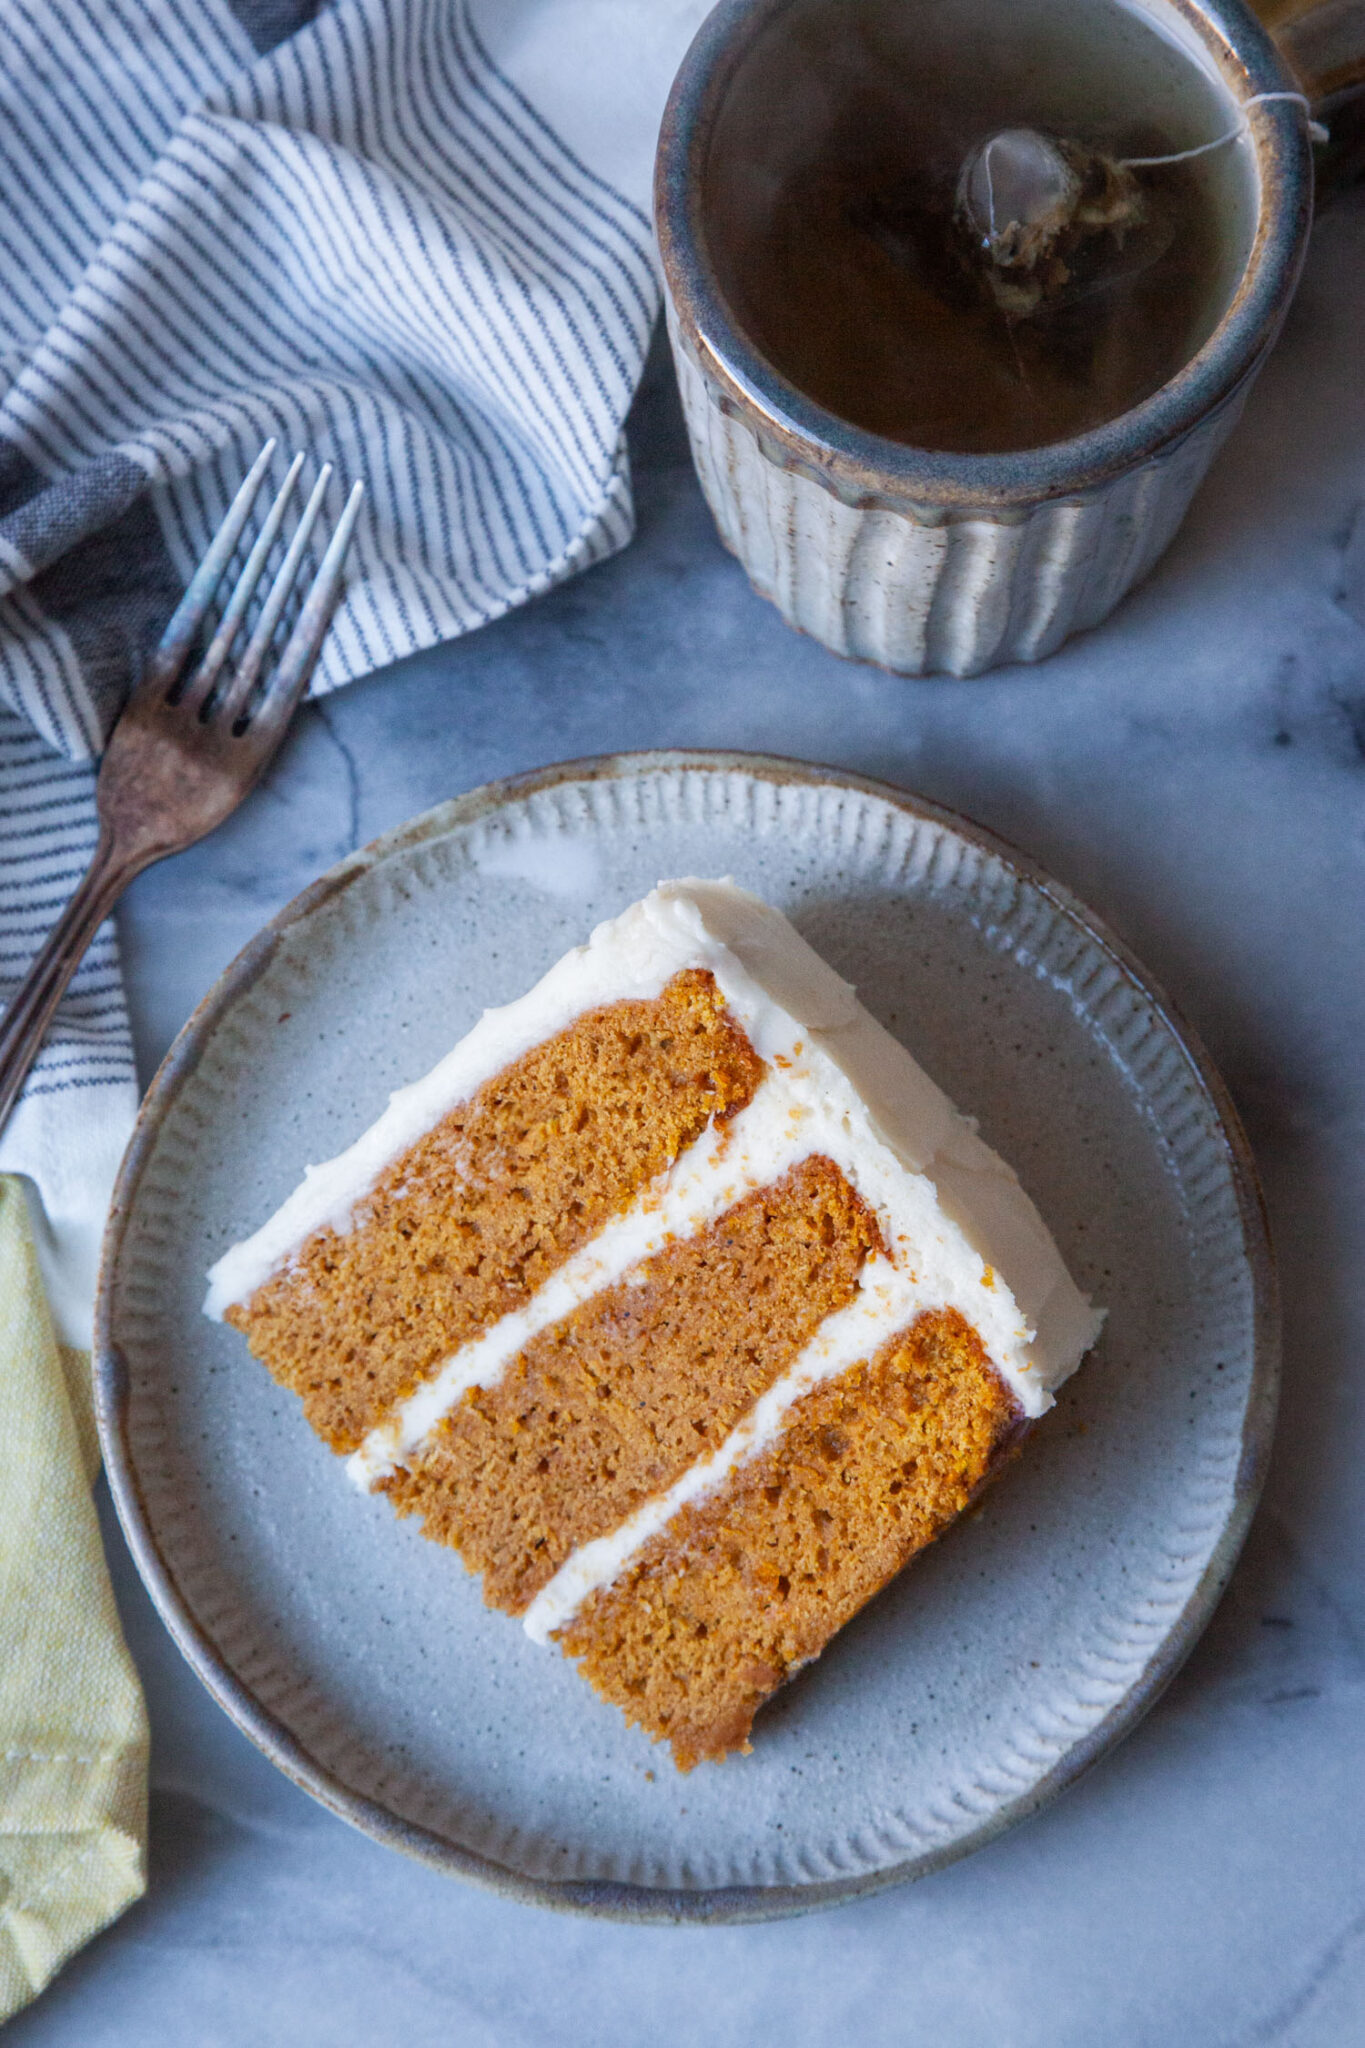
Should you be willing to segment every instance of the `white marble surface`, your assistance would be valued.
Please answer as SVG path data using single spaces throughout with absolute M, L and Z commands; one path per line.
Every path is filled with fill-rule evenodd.
M 109 1547 L 131 1641 L 149 1690 L 155 1738 L 150 1897 L 89 1948 L 6 2037 L 19 2044 L 443 2043 L 723 2048 L 760 2041 L 1052 2048 L 1182 2043 L 1332 2048 L 1365 2038 L 1365 1161 L 1365 373 L 1365 198 L 1324 219 L 1286 336 L 1173 552 L 1113 621 L 1043 666 L 967 683 L 909 682 L 847 665 L 788 632 L 719 548 L 687 464 L 671 389 L 657 361 L 634 423 L 641 534 L 628 553 L 507 621 L 366 682 L 307 716 L 268 783 L 216 838 L 141 880 L 121 917 L 140 1053 L 146 1074 L 214 975 L 270 912 L 347 848 L 470 784 L 559 757 L 669 743 L 753 747 L 835 762 L 905 784 L 971 812 L 1034 853 L 1114 921 L 1204 1034 L 1243 1108 L 1264 1172 L 1283 1276 L 1288 1332 L 1282 1424 L 1266 1499 L 1228 1597 L 1183 1674 L 1134 1737 L 1048 1812 L 976 1857 L 921 1885 L 809 1920 L 726 1930 L 630 1930 L 509 1906 L 380 1850 L 288 1786 L 209 1703 L 151 1614 L 110 1518 Z

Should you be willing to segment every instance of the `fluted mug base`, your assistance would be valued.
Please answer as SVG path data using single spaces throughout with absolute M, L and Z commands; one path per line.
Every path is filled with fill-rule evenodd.
M 1094 490 L 1002 514 L 985 507 L 946 513 L 931 506 L 847 503 L 825 484 L 780 459 L 705 377 L 670 317 L 669 330 L 694 464 L 722 538 L 744 567 L 754 587 L 792 625 L 841 655 L 906 675 L 941 673 L 966 679 L 1007 663 L 1041 661 L 1076 633 L 1100 624 L 1128 592 L 1150 572 L 1173 538 L 1204 475 L 1241 412 L 1250 380 L 1174 447 Z

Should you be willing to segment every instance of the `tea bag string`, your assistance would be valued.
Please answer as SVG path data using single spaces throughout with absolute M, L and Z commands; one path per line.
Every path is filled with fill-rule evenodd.
M 1241 118 L 1236 126 L 1213 140 L 1175 153 L 1152 156 L 1130 157 L 1117 160 L 1121 168 L 1128 169 L 1171 165 L 1199 157 L 1240 138 L 1245 131 L 1247 111 L 1253 106 L 1274 102 L 1288 102 L 1300 105 L 1308 116 L 1308 128 L 1311 141 L 1322 143 L 1328 139 L 1328 131 L 1323 125 L 1312 118 L 1310 103 L 1304 94 L 1292 91 L 1269 91 L 1256 94 L 1241 103 Z

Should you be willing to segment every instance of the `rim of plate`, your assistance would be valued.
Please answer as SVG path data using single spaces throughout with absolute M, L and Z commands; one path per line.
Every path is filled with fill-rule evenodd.
M 1273 1255 L 1259 1177 L 1238 1113 L 1202 1043 L 1166 995 L 1107 924 L 1024 853 L 997 834 L 952 810 L 875 778 L 786 757 L 730 750 L 660 749 L 579 758 L 486 783 L 428 810 L 346 857 L 282 908 L 223 972 L 177 1036 L 147 1091 L 117 1179 L 103 1245 L 92 1348 L 95 1406 L 103 1458 L 119 1520 L 141 1578 L 178 1648 L 218 1705 L 290 1780 L 358 1829 L 410 1856 L 512 1899 L 577 1914 L 638 1923 L 732 1924 L 787 1917 L 854 1900 L 930 1874 L 969 1854 L 1047 1805 L 1137 1725 L 1183 1664 L 1213 1613 L 1244 1542 L 1265 1479 L 1279 1389 L 1279 1303 Z M 353 1789 L 317 1759 L 236 1675 L 193 1613 L 159 1544 L 127 1434 L 130 1376 L 113 1324 L 113 1278 L 136 1213 L 140 1182 L 166 1116 L 221 1019 L 262 974 L 282 936 L 368 872 L 396 855 L 555 785 L 579 781 L 627 780 L 661 772 L 739 773 L 772 783 L 839 787 L 870 796 L 947 830 L 1002 861 L 1099 946 L 1169 1029 L 1218 1122 L 1237 1199 L 1253 1299 L 1252 1367 L 1230 1512 L 1202 1575 L 1142 1674 L 1119 1702 L 1034 1785 L 955 1841 L 870 1873 L 800 1885 L 743 1885 L 709 1889 L 531 1877 L 403 1818 Z

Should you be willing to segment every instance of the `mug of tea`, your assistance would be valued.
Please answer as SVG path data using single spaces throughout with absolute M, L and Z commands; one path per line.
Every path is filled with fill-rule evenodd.
M 1340 103 L 1365 74 L 1365 9 L 1360 0 L 1263 0 L 1283 17 L 1279 44 L 1238 0 L 723 0 L 700 29 L 674 85 L 661 132 L 654 193 L 668 323 L 696 467 L 723 539 L 788 620 L 842 654 L 906 673 L 975 674 L 1006 661 L 1035 661 L 1103 618 L 1166 548 L 1276 335 L 1299 274 L 1313 201 L 1312 102 Z

